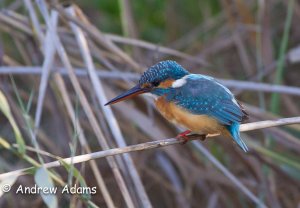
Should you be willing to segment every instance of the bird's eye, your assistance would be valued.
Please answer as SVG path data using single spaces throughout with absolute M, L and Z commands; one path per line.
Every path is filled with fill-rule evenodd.
M 159 83 L 158 81 L 154 81 L 150 84 L 152 84 L 152 86 L 156 87 L 160 84 Z

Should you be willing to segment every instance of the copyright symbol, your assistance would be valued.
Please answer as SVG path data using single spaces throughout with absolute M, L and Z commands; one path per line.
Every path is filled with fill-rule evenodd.
M 9 184 L 4 184 L 1 188 L 3 192 L 5 192 L 6 193 L 10 191 L 11 187 Z

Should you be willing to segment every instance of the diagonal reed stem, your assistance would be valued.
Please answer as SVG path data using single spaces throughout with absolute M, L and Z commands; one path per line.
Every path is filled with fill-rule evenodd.
M 47 25 L 47 29 L 51 31 L 53 44 L 55 45 L 58 54 L 62 62 L 66 68 L 70 79 L 73 86 L 77 94 L 78 94 L 79 100 L 81 104 L 94 131 L 99 143 L 103 149 L 109 149 L 109 146 L 105 138 L 101 129 L 98 124 L 97 120 L 93 112 L 85 94 L 82 89 L 78 80 L 75 74 L 72 66 L 65 50 L 50 21 L 50 20 L 46 4 L 44 0 L 38 0 L 38 5 L 44 18 Z M 128 206 L 129 207 L 134 207 L 134 204 L 129 193 L 128 188 L 115 160 L 115 158 L 107 157 L 107 161 L 111 168 L 121 191 Z
M 117 144 L 121 147 L 126 145 L 124 137 L 122 135 L 120 128 L 112 111 L 110 107 L 103 107 L 107 100 L 102 84 L 98 78 L 96 72 L 88 46 L 87 41 L 83 32 L 78 26 L 73 23 L 69 23 L 76 37 L 79 47 L 82 56 L 87 67 L 88 73 L 90 78 L 98 100 L 99 106 L 101 106 L 102 110 L 107 121 L 110 127 L 115 139 Z M 144 188 L 137 170 L 133 162 L 131 156 L 124 154 L 123 157 L 126 164 L 127 169 L 135 187 L 137 196 L 139 196 L 140 202 L 142 205 L 142 207 L 152 207 L 152 206 Z M 74 7 L 70 6 L 66 11 L 72 16 L 75 17 L 75 12 Z
M 175 138 L 170 138 L 166 139 L 149 142 L 117 148 L 109 149 L 105 150 L 82 155 L 76 156 L 72 158 L 67 158 L 63 159 L 64 162 L 70 164 L 73 160 L 73 164 L 80 163 L 100 158 L 112 156 L 131 152 L 142 151 L 162 147 L 178 144 L 184 142 Z M 261 129 L 279 126 L 295 124 L 300 124 L 300 117 L 292 117 L 290 118 L 284 118 L 276 120 L 272 120 L 262 121 L 244 124 L 241 124 L 240 131 L 243 132 Z M 21 169 L 5 173 L 0 174 L 0 181 L 4 179 L 13 175 L 24 175 L 29 170 L 34 167 L 28 167 L 30 168 Z M 59 161 L 54 161 L 49 163 L 45 163 L 45 167 L 50 168 L 63 166 Z

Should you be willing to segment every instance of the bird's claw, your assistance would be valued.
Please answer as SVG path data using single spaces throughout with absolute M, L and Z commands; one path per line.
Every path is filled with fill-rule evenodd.
M 186 131 L 185 131 L 181 133 L 176 136 L 177 139 L 182 141 L 182 144 L 186 144 L 189 140 L 188 134 L 192 133 L 190 132 L 192 131 L 188 130 Z
M 207 137 L 207 135 L 205 134 L 196 134 L 188 135 L 192 132 L 190 130 L 186 130 L 188 131 L 185 131 L 177 135 L 176 138 L 181 141 L 182 141 L 182 144 L 186 144 L 189 140 L 195 140 L 193 139 L 198 138 L 202 141 L 204 141 Z

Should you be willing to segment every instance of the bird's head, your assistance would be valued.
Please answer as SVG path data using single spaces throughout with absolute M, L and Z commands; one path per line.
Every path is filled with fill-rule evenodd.
M 174 61 L 167 60 L 169 61 L 163 61 L 156 64 L 147 69 L 143 74 L 139 80 L 138 84 L 129 90 L 116 97 L 104 105 L 110 105 L 135 96 L 144 93 L 150 93 L 157 94 L 160 90 L 170 88 L 174 82 L 189 74 L 190 73 L 180 65 Z

